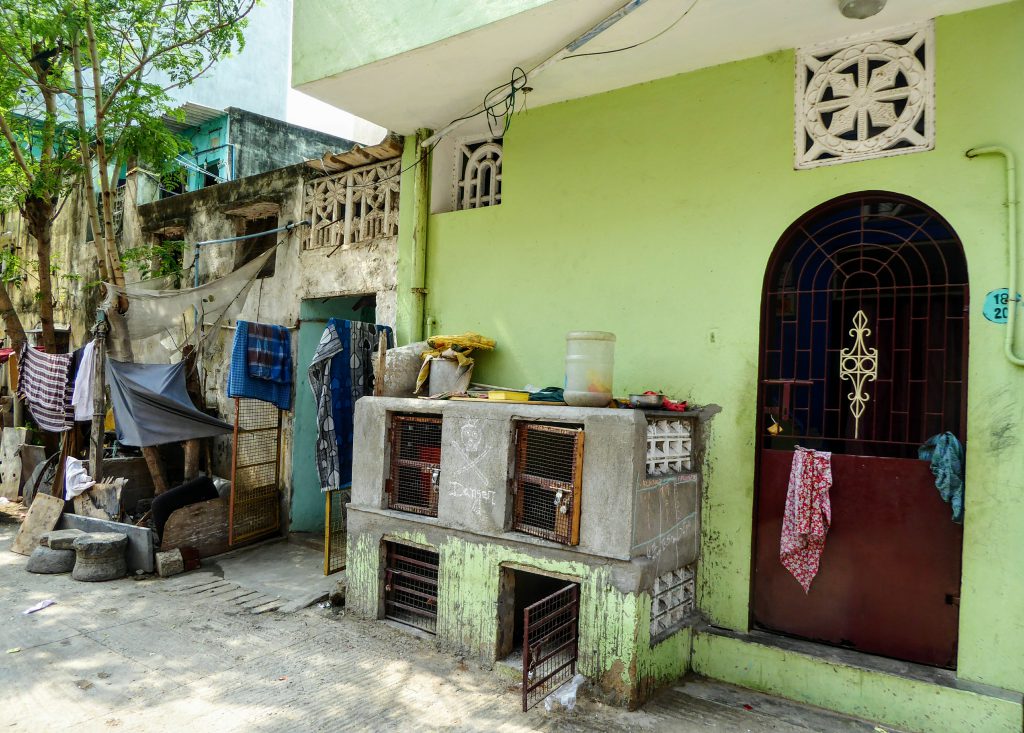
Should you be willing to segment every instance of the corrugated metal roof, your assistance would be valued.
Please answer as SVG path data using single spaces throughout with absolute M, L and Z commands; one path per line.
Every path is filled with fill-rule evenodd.
M 176 132 L 189 128 L 195 127 L 225 115 L 225 111 L 207 107 L 202 105 L 186 102 L 175 109 L 184 113 L 184 120 L 180 121 L 165 114 L 164 121 L 168 128 Z
M 305 161 L 307 165 L 319 172 L 327 174 L 332 174 L 400 156 L 403 149 L 403 141 L 401 137 L 390 133 L 381 143 L 371 146 L 357 146 L 344 153 L 328 154 L 322 158 Z

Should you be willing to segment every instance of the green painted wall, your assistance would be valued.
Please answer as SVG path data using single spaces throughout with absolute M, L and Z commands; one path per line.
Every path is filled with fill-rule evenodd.
M 497 544 L 470 542 L 452 536 L 434 548 L 439 552 L 438 612 L 437 639 L 444 646 L 489 663 L 494 659 L 498 628 L 497 604 L 501 566 L 507 563 L 527 569 L 567 576 L 580 583 L 579 648 L 578 671 L 602 682 L 606 693 L 620 705 L 631 701 L 642 686 L 649 689 L 685 674 L 689 665 L 690 631 L 678 632 L 651 649 L 649 629 L 651 598 L 645 594 L 623 593 L 613 586 L 610 567 L 546 559 Z M 349 536 L 347 563 L 348 590 L 347 607 L 361 614 L 376 615 L 381 579 L 380 535 L 362 533 Z M 431 547 L 422 534 L 390 533 L 387 538 Z
M 865 189 L 887 189 L 917 197 L 943 214 L 965 241 L 972 291 L 967 494 L 959 673 L 964 678 L 1024 691 L 1024 585 L 1016 581 L 1024 551 L 1024 448 L 1019 427 L 1024 423 L 1024 372 L 1001 357 L 1003 328 L 981 318 L 984 293 L 1006 285 L 1005 215 L 1002 167 L 997 159 L 966 160 L 964 150 L 981 144 L 1004 143 L 1024 154 L 1024 96 L 1016 92 L 1024 62 L 1024 1 L 937 20 L 937 146 L 934 151 L 796 172 L 793 168 L 793 53 L 784 52 L 687 74 L 585 99 L 534 109 L 516 117 L 505 141 L 503 204 L 494 208 L 432 215 L 429 233 L 427 317 L 437 318 L 437 332 L 479 331 L 497 339 L 498 349 L 478 359 L 476 378 L 489 384 L 562 384 L 565 332 L 595 328 L 617 332 L 616 393 L 655 388 L 701 403 L 717 403 L 724 409 L 711 423 L 703 517 L 703 558 L 699 580 L 700 605 L 715 624 L 744 631 L 748 624 L 754 460 L 754 424 L 761 288 L 766 263 L 779 236 L 801 214 L 833 196 Z
M 545 4 L 551 0 L 476 0 L 471 3 L 436 0 L 295 0 L 293 20 L 292 86 L 297 86 L 349 70 L 447 39 Z
M 300 305 L 300 327 L 298 333 L 298 349 L 296 374 L 296 389 L 292 465 L 292 493 L 290 505 L 289 532 L 323 532 L 325 517 L 325 502 L 315 464 L 315 443 L 317 432 L 316 409 L 306 375 L 328 319 L 332 317 L 375 322 L 373 307 L 354 312 L 353 307 L 360 298 L 358 296 L 303 300 Z

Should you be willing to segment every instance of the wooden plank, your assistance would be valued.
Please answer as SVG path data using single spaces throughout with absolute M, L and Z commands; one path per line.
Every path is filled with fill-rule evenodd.
M 23 555 L 29 555 L 38 545 L 42 535 L 54 529 L 60 519 L 65 504 L 64 499 L 41 493 L 36 495 L 20 528 L 11 547 L 12 552 Z
M 5 428 L 0 442 L 0 494 L 12 502 L 19 497 L 22 484 L 22 448 L 27 442 L 28 431 L 24 428 Z
M 191 547 L 197 552 L 200 558 L 221 554 L 228 551 L 228 503 L 226 499 L 219 498 L 186 506 L 173 512 L 166 523 L 161 541 L 161 551 Z
M 103 483 L 97 484 L 73 499 L 74 513 L 83 516 L 113 521 L 121 521 L 122 513 L 122 494 L 123 484 L 119 483 Z

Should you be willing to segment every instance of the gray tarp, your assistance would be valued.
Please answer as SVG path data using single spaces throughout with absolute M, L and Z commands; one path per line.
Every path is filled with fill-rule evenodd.
M 213 436 L 233 432 L 233 425 L 204 414 L 194 406 L 187 392 L 183 362 L 169 365 L 125 363 L 107 359 L 106 375 L 110 388 L 118 441 L 124 445 L 144 447 Z

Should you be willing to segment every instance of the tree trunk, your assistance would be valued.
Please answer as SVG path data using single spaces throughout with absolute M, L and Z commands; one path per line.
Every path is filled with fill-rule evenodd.
M 33 196 L 26 199 L 23 205 L 23 211 L 28 222 L 29 232 L 36 240 L 38 261 L 40 323 L 42 345 L 46 353 L 55 354 L 56 350 L 53 313 L 53 293 L 51 271 L 52 226 L 54 215 L 54 203 L 49 199 Z
M 4 282 L 0 281 L 0 314 L 2 314 L 4 326 L 8 337 L 10 340 L 10 345 L 17 353 L 26 340 L 26 335 L 20 319 L 15 308 L 6 285 Z

